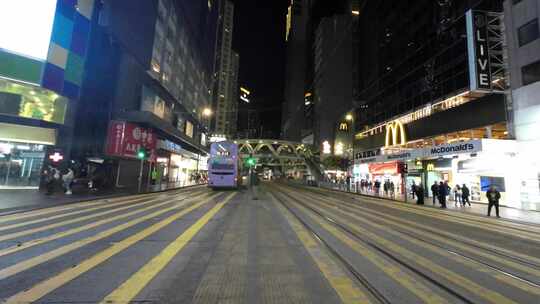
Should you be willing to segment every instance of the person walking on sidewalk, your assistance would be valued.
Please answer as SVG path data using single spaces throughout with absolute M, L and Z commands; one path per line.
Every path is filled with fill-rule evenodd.
M 441 208 L 445 209 L 446 207 L 446 198 L 448 194 L 447 185 L 445 184 L 441 181 L 439 184 L 438 189 L 438 195 L 439 203 L 441 204 Z
M 438 196 L 439 195 L 438 192 L 439 187 L 436 181 L 435 181 L 431 187 L 432 194 L 433 198 L 433 205 L 435 205 L 436 201 L 436 199 Z
M 68 168 L 66 174 L 62 175 L 63 185 L 66 192 L 65 193 L 66 195 L 70 195 L 72 194 L 71 185 L 73 181 L 74 177 L 74 171 L 70 168 Z
M 456 184 L 453 190 L 454 194 L 454 197 L 455 207 L 457 207 L 459 202 L 460 205 L 462 205 L 462 190 L 458 183 Z
M 467 202 L 471 207 L 471 204 L 469 200 L 470 192 L 470 191 L 466 185 L 464 183 L 462 186 L 462 202 L 463 206 L 465 206 Z
M 488 216 L 490 216 L 491 210 L 493 206 L 495 206 L 496 216 L 497 218 L 501 217 L 499 215 L 499 201 L 501 197 L 501 195 L 494 185 L 491 185 L 489 190 L 487 191 L 486 195 L 488 199 L 489 204 L 488 207 Z
M 411 192 L 412 198 L 414 201 L 415 197 L 417 191 L 416 187 L 417 187 L 414 180 L 413 179 L 411 187 Z
M 423 185 L 424 184 L 420 183 L 416 186 L 415 187 L 415 192 L 417 199 L 417 204 L 420 205 L 424 205 L 424 190 Z

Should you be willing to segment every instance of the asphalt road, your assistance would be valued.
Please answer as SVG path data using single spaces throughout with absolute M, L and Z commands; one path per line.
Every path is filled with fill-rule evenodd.
M 255 199 L 250 191 L 212 191 L 203 186 L 176 191 L 93 201 L 25 212 L 0 217 L 0 302 L 9 303 L 330 303 L 540 303 L 540 226 L 426 207 L 421 207 L 323 190 L 275 183 L 261 185 Z

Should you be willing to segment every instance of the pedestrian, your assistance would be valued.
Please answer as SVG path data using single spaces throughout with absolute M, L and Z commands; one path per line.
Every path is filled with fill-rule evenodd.
M 387 196 L 388 196 L 389 186 L 389 184 L 388 180 L 385 180 L 384 184 L 383 185 L 384 195 Z
M 451 193 L 452 188 L 449 185 L 447 181 L 444 181 L 444 185 L 446 192 L 446 197 L 445 202 L 449 200 Z
M 392 180 L 391 182 L 390 180 L 389 186 L 389 190 L 391 198 L 394 199 L 395 197 L 395 185 Z
M 463 206 L 465 206 L 467 202 L 471 207 L 471 204 L 469 200 L 470 192 L 470 191 L 466 185 L 464 183 L 462 186 L 462 202 Z
M 437 196 L 438 198 L 438 191 L 439 187 L 436 181 L 435 181 L 431 187 L 432 194 L 433 198 L 433 205 L 435 205 L 436 201 Z
M 414 180 L 412 181 L 411 190 L 412 197 L 413 201 L 415 199 L 416 189 L 416 185 Z
M 347 192 L 350 192 L 351 188 L 350 189 L 351 185 L 351 177 L 352 176 L 348 175 L 347 174 L 346 181 Z
M 493 206 L 495 206 L 496 216 L 497 218 L 501 217 L 499 215 L 499 201 L 501 197 L 501 195 L 494 185 L 491 185 L 489 190 L 487 191 L 486 195 L 488 199 L 489 204 L 488 207 L 488 216 L 490 216 L 491 210 Z
M 422 183 L 419 183 L 416 187 L 415 185 L 415 189 L 417 201 L 416 203 L 419 205 L 424 205 L 424 189 Z
M 70 168 L 68 166 L 67 173 L 63 175 L 62 176 L 63 186 L 65 190 L 65 194 L 67 195 L 71 195 L 72 194 L 71 185 L 73 181 L 74 177 L 74 171 Z
M 381 184 L 379 180 L 376 180 L 374 184 L 374 190 L 373 190 L 376 196 L 379 196 L 380 186 Z
M 48 168 L 43 171 L 43 177 L 44 179 L 46 192 L 44 193 L 47 195 L 52 195 L 54 192 L 55 182 L 54 177 L 55 173 L 54 170 L 55 170 L 52 166 L 48 166 Z
M 453 190 L 454 194 L 454 200 L 456 208 L 459 202 L 460 205 L 462 205 L 462 191 L 460 186 L 458 185 L 460 184 L 456 184 Z
M 446 197 L 448 193 L 448 189 L 446 185 L 441 181 L 439 184 L 438 191 L 438 195 L 439 203 L 441 204 L 441 208 L 445 209 L 446 207 Z

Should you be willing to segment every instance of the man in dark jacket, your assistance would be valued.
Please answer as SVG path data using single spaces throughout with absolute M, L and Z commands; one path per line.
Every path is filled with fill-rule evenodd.
M 420 205 L 424 205 L 424 192 L 423 185 L 421 182 L 419 185 L 415 186 L 415 192 L 417 199 L 417 204 Z
M 471 204 L 469 200 L 470 192 L 470 191 L 466 185 L 464 184 L 463 183 L 462 190 L 462 202 L 463 206 L 465 206 L 467 202 L 471 207 Z
M 436 199 L 438 196 L 438 189 L 439 187 L 436 181 L 435 181 L 431 187 L 431 189 L 433 197 L 433 205 L 435 205 Z
M 486 195 L 488 199 L 489 204 L 488 207 L 488 216 L 490 216 L 491 210 L 493 206 L 495 206 L 496 214 L 497 218 L 499 218 L 499 202 L 501 195 L 494 185 L 491 185 L 489 190 L 487 191 Z
M 441 208 L 445 209 L 446 207 L 446 197 L 448 193 L 447 191 L 447 187 L 442 181 L 439 183 L 438 190 L 438 195 L 439 203 L 441 204 Z

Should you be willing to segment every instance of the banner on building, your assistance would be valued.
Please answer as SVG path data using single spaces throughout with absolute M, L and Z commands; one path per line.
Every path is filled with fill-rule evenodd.
M 134 124 L 122 121 L 110 121 L 106 147 L 106 154 L 110 156 L 133 158 L 137 158 L 137 151 L 142 147 L 146 148 L 150 152 L 148 161 L 155 161 L 156 157 L 156 146 L 157 140 L 152 130 L 140 127 Z
M 470 86 L 470 91 L 489 92 L 503 92 L 507 86 L 507 82 L 505 74 L 506 68 L 504 54 L 505 49 L 502 15 L 499 13 L 471 10 L 466 13 L 467 40 Z

